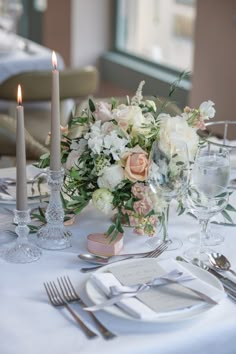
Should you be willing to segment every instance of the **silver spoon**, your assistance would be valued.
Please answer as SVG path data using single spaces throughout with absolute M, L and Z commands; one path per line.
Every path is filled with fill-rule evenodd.
M 222 254 L 216 252 L 212 252 L 214 253 L 209 254 L 209 261 L 212 266 L 219 270 L 225 271 L 229 271 L 236 276 L 236 272 L 235 271 L 231 269 L 231 265 L 229 260 Z
M 132 254 L 125 254 L 109 256 L 101 256 L 93 254 L 79 254 L 78 257 L 79 258 L 89 263 L 96 264 L 105 265 L 103 264 L 108 264 L 110 260 L 120 259 L 119 260 L 129 257 L 128 258 L 132 257 L 139 256 L 141 257 L 145 255 L 150 252 L 142 252 L 144 253 Z
M 106 257 L 106 258 L 104 257 L 92 254 L 81 254 L 77 256 L 84 261 L 94 264 L 108 264 L 108 260 L 109 262 L 110 257 Z

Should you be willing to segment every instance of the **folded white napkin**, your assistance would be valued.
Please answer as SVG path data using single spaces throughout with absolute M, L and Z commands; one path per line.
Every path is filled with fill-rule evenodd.
M 184 276 L 191 276 L 193 280 L 188 281 L 182 285 L 178 284 L 164 285 L 138 294 L 137 297 L 124 298 L 116 304 L 132 317 L 140 319 L 149 319 L 168 316 L 179 311 L 190 311 L 197 306 L 201 306 L 206 304 L 191 291 L 185 288 L 185 284 L 189 288 L 198 290 L 202 293 L 207 295 L 218 302 L 226 296 L 224 292 L 218 289 L 196 277 L 188 270 L 178 262 L 169 259 L 162 261 L 157 264 L 156 260 L 150 259 L 147 262 L 135 262 L 122 264 L 110 270 L 114 273 L 107 272 L 93 274 L 91 279 L 102 292 L 107 296 L 109 296 L 111 286 L 115 286 L 122 291 L 122 285 L 116 277 L 123 278 L 122 284 L 128 285 L 123 276 L 125 273 L 132 277 L 132 268 L 136 271 L 147 264 L 147 271 L 154 265 L 157 270 L 156 276 L 160 276 L 160 270 L 162 270 L 162 274 L 176 269 L 182 272 Z M 134 275 L 135 281 L 131 284 L 137 284 L 137 272 Z M 143 279 L 143 274 L 141 278 Z

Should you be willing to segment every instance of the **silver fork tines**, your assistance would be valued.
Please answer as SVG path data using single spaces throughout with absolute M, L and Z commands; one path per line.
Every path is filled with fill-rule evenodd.
M 57 279 L 60 289 L 63 295 L 63 296 L 67 302 L 71 302 L 75 301 L 79 302 L 82 307 L 86 307 L 86 305 L 82 300 L 79 295 L 76 291 L 69 277 L 68 276 L 64 276 Z M 117 336 L 114 334 L 105 327 L 104 326 L 95 316 L 91 311 L 90 313 L 89 313 L 93 320 L 96 324 L 99 330 L 105 339 L 111 339 Z
M 88 338 L 93 338 L 97 337 L 97 334 L 90 330 L 83 322 L 80 318 L 68 304 L 66 300 L 63 298 L 56 285 L 55 282 L 46 282 L 48 283 L 44 283 L 44 286 L 50 302 L 52 305 L 56 307 L 63 306 L 70 312 L 73 317 L 77 322 Z
M 143 257 L 144 258 L 156 258 L 164 252 L 168 247 L 168 245 L 172 242 L 169 240 L 167 241 L 165 241 L 158 246 L 160 247 L 158 247 L 150 253 Z

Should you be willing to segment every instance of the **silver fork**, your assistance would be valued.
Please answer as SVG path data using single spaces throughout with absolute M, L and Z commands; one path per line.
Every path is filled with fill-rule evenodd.
M 93 338 L 97 337 L 97 334 L 90 330 L 83 322 L 80 318 L 73 310 L 64 299 L 61 295 L 55 283 L 53 282 L 47 282 L 43 284 L 45 285 L 44 286 L 50 302 L 53 306 L 57 307 L 64 306 L 71 314 L 80 326 L 83 331 L 88 338 Z
M 61 291 L 63 295 L 63 296 L 67 302 L 71 302 L 75 301 L 79 302 L 82 307 L 86 307 L 87 305 L 83 302 L 78 293 L 75 289 L 69 277 L 68 276 L 64 276 L 57 279 Z M 96 317 L 92 312 L 89 312 L 89 314 L 98 327 L 98 328 L 105 339 L 111 339 L 116 337 L 116 335 L 106 328 Z
M 168 246 L 171 242 L 170 240 L 162 242 L 156 249 L 155 249 L 149 253 L 144 256 L 139 258 L 155 258 L 162 254 L 168 247 Z M 95 266 L 89 267 L 84 267 L 80 269 L 80 271 L 85 273 L 91 271 L 93 271 L 102 267 L 105 265 L 107 265 L 112 264 L 116 262 L 120 262 L 122 260 L 118 260 L 102 265 Z M 135 258 L 133 256 L 125 258 L 125 260 Z
M 153 251 L 147 255 L 142 258 L 155 258 L 162 254 L 168 247 L 168 245 L 173 241 L 169 240 L 167 241 L 163 241 L 165 242 L 161 243 L 159 247 L 158 247 Z

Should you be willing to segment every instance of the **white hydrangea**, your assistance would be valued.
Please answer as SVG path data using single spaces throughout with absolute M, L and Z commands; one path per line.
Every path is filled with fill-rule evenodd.
M 88 139 L 88 145 L 90 149 L 91 149 L 94 154 L 100 154 L 102 150 L 103 146 L 103 138 L 98 136 L 97 136 L 95 137 L 94 137 L 90 139 Z
M 103 171 L 103 175 L 102 176 L 98 178 L 98 186 L 101 188 L 106 188 L 110 190 L 111 191 L 113 191 L 117 185 L 121 183 L 124 177 L 124 175 L 123 168 L 119 165 L 114 165 L 106 167 L 105 167 Z
M 100 188 L 95 191 L 92 196 L 92 200 L 93 204 L 97 209 L 106 214 L 108 214 L 112 211 L 113 207 L 112 200 L 113 202 L 113 196 L 111 192 L 109 190 L 104 188 Z
M 124 138 L 120 138 L 114 130 L 111 134 L 105 136 L 104 139 L 104 148 L 108 151 L 105 151 L 106 154 L 110 154 L 111 153 L 114 160 L 116 161 L 120 159 L 120 157 L 124 152 L 126 150 L 126 146 L 128 142 L 128 140 Z
M 129 140 L 122 138 L 117 135 L 116 127 L 113 123 L 107 122 L 101 125 L 101 121 L 97 121 L 91 128 L 91 132 L 87 133 L 85 137 L 88 141 L 88 145 L 94 154 L 99 154 L 102 152 L 107 155 L 112 154 L 113 160 L 119 160 L 121 155 L 125 150 L 127 144 Z

